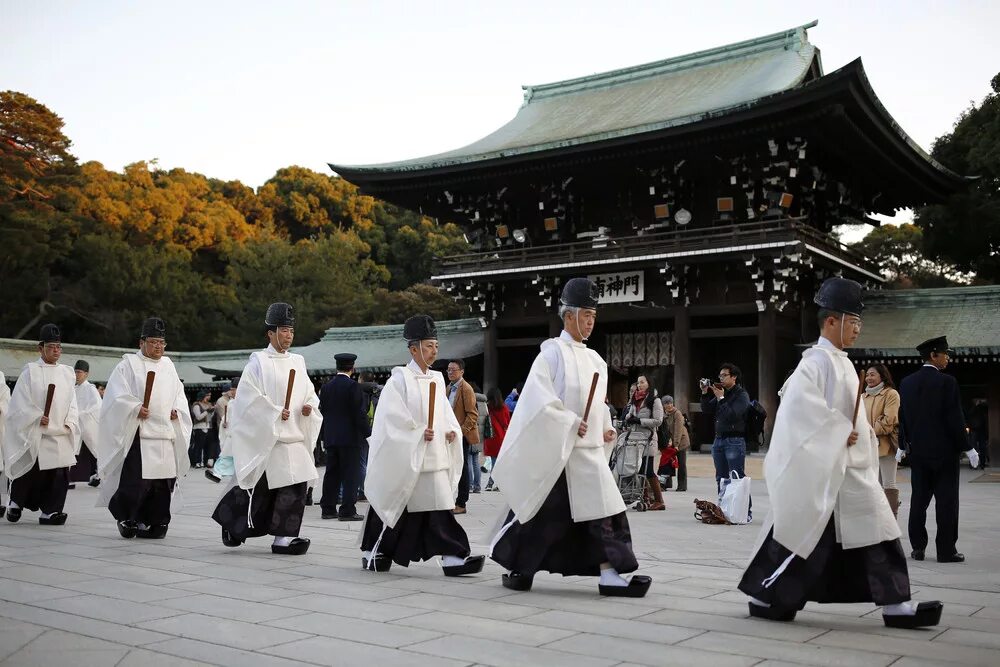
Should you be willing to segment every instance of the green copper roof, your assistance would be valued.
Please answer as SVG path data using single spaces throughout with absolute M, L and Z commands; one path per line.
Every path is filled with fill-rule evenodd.
M 524 86 L 524 103 L 513 119 L 493 133 L 463 148 L 426 157 L 385 164 L 339 167 L 353 172 L 412 171 L 531 153 L 649 132 L 694 122 L 746 106 L 756 100 L 798 86 L 812 74 L 822 75 L 818 49 L 808 42 L 806 30 L 818 24 L 814 22 L 774 34 L 674 58 L 550 84 Z
M 946 335 L 951 347 L 958 351 L 958 358 L 1000 354 L 1000 286 L 975 286 L 932 289 L 890 290 L 868 293 L 865 297 L 864 326 L 856 345 L 850 351 L 851 357 L 917 357 L 916 345 L 931 338 Z

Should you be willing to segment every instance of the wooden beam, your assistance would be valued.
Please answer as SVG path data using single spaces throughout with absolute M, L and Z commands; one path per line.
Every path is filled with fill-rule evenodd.
M 542 337 L 525 337 L 521 338 L 499 339 L 495 342 L 496 348 L 519 347 L 537 347 L 546 339 Z
M 758 327 L 753 326 L 747 327 L 708 328 L 698 329 L 690 329 L 690 338 L 720 338 L 741 337 L 758 336 Z

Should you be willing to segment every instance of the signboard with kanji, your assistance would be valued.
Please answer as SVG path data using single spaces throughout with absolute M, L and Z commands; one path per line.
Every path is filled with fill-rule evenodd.
M 635 271 L 587 276 L 597 285 L 599 292 L 598 302 L 602 304 L 631 302 L 644 300 L 644 271 L 640 269 Z

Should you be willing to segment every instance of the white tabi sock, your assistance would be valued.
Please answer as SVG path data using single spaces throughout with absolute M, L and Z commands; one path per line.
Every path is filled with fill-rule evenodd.
M 47 519 L 51 517 L 54 513 L 40 513 L 40 517 L 43 518 Z
M 142 531 L 146 531 L 149 530 L 149 526 L 141 522 L 137 524 L 137 529 Z
M 629 582 L 620 576 L 614 568 L 601 569 L 600 580 L 599 584 L 607 586 L 627 586 Z
M 8 504 L 8 509 L 19 509 L 19 506 L 12 500 L 10 500 Z
M 465 564 L 465 560 L 466 559 L 454 556 L 446 555 L 442 557 L 442 565 L 445 567 L 451 567 Z
M 913 600 L 900 603 L 883 606 L 882 609 L 884 615 L 890 615 L 911 616 L 915 615 L 919 603 Z
M 289 546 L 294 538 L 289 536 L 275 536 L 273 544 L 277 546 Z
M 370 551 L 363 551 L 362 554 L 363 558 L 370 561 L 372 556 L 372 552 Z
M 770 604 L 763 601 L 757 599 L 751 596 L 748 596 L 749 602 L 757 606 L 767 608 L 771 606 Z

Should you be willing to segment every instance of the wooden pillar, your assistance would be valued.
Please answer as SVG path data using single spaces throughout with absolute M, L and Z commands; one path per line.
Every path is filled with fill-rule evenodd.
M 497 330 L 495 322 L 491 321 L 483 331 L 484 349 L 483 390 L 487 392 L 490 388 L 498 386 L 498 365 Z
M 776 313 L 773 307 L 768 307 L 765 311 L 758 313 L 758 376 L 757 399 L 767 412 L 767 418 L 764 431 L 764 445 L 768 445 L 774 421 L 774 417 L 777 409 L 777 392 L 776 323 Z
M 996 364 L 990 364 L 988 373 L 989 381 L 987 389 L 988 422 L 989 440 L 989 448 L 991 465 L 996 467 L 1000 461 L 1000 382 L 996 375 Z
M 690 414 L 691 362 L 690 317 L 688 310 L 683 307 L 679 307 L 674 310 L 674 393 L 675 405 L 686 414 Z

